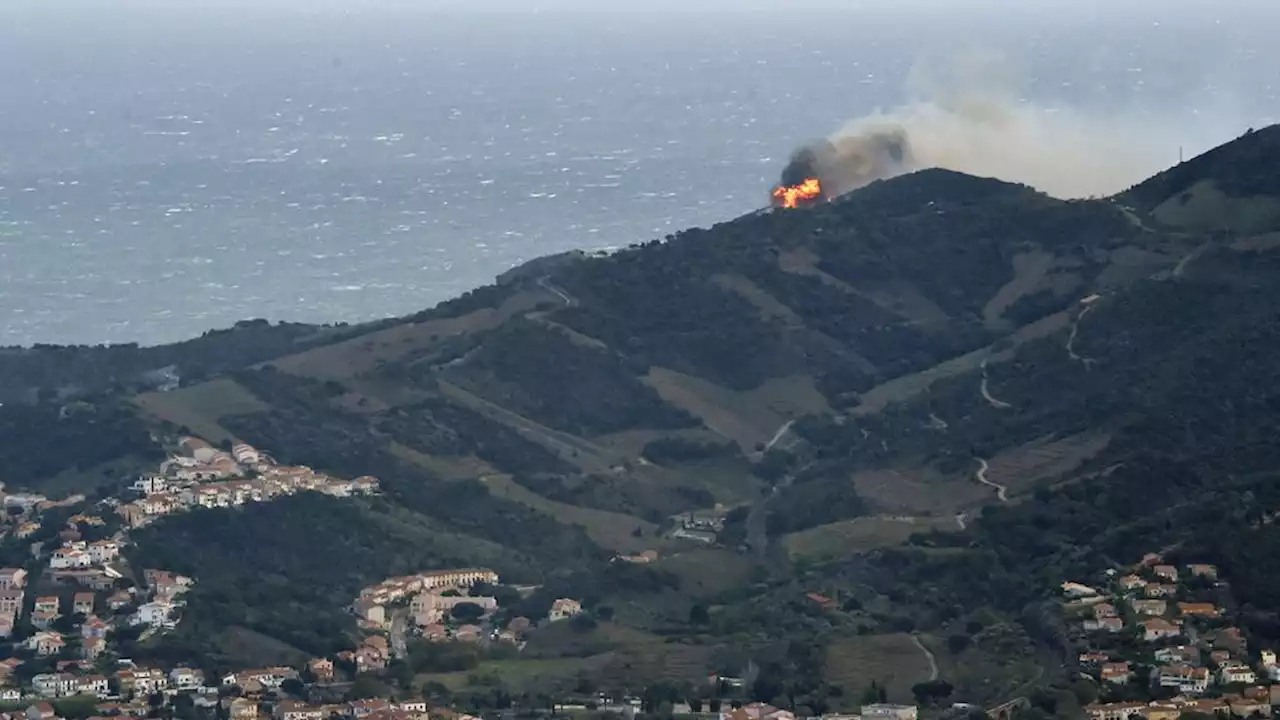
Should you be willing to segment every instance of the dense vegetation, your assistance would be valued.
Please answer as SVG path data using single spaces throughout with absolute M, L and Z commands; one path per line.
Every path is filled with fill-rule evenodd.
M 88 471 L 102 464 L 128 458 L 140 464 L 162 460 L 164 456 L 131 406 L 116 399 L 109 398 L 64 403 L 46 402 L 35 404 L 6 404 L 0 407 L 0 466 L 4 466 L 4 479 L 15 486 L 41 490 L 46 479 L 68 471 Z
M 446 374 L 484 397 L 550 427 L 584 435 L 596 435 L 636 428 L 678 428 L 691 426 L 696 422 L 684 412 L 664 404 L 655 391 L 640 382 L 613 352 L 584 346 L 563 332 L 529 320 L 517 320 L 484 336 L 483 341 L 461 366 Z
M 136 544 L 131 560 L 141 567 L 164 568 L 198 578 L 198 584 L 188 596 L 182 624 L 182 638 L 201 643 L 217 637 L 228 627 L 241 626 L 281 640 L 311 654 L 327 654 L 351 647 L 355 626 L 354 617 L 344 609 L 353 602 L 361 587 L 391 576 L 465 564 L 469 558 L 444 555 L 419 537 L 392 531 L 384 520 L 358 504 L 314 494 L 304 494 L 281 501 L 250 505 L 233 512 L 201 510 L 169 518 L 132 534 Z
M 1280 258 L 1231 250 L 1229 233 L 1202 237 L 1162 230 L 1144 211 L 1204 179 L 1233 194 L 1274 192 L 1277 128 L 1163 174 L 1119 201 L 1060 202 L 1023 187 L 936 170 L 881 183 L 812 210 L 756 214 L 602 257 L 535 267 L 408 320 L 476 315 L 484 321 L 445 337 L 404 329 L 403 347 L 345 347 L 368 362 L 332 362 L 311 378 L 249 366 L 360 331 L 251 324 L 168 349 L 45 349 L 0 353 L 0 391 L 32 403 L 0 407 L 0 456 L 17 482 L 34 484 L 124 456 L 154 457 L 148 430 L 124 398 L 141 373 L 170 363 L 197 373 L 229 373 L 270 409 L 215 421 L 278 458 L 347 476 L 374 474 L 382 480 L 382 497 L 345 502 L 311 495 L 233 512 L 191 513 L 136 532 L 135 563 L 192 573 L 199 579 L 180 632 L 160 652 L 225 658 L 216 636 L 231 623 L 315 654 L 345 646 L 353 623 L 342 609 L 362 584 L 394 574 L 450 564 L 492 565 L 508 581 L 543 585 L 528 597 L 505 595 L 503 617 L 543 617 L 556 597 L 580 598 L 590 614 L 533 636 L 526 657 L 601 661 L 568 680 L 585 695 L 604 682 L 644 682 L 649 707 L 719 691 L 693 688 L 709 671 L 755 674 L 735 698 L 781 703 L 807 715 L 885 696 L 884 678 L 838 676 L 841 653 L 865 639 L 916 632 L 945 644 L 951 675 L 907 690 L 931 705 L 1029 696 L 1038 714 L 1072 715 L 1084 700 L 1059 674 L 1066 651 L 1064 622 L 1045 592 L 1064 579 L 1087 579 L 1144 551 L 1168 547 L 1175 560 L 1217 562 L 1236 587 L 1247 631 L 1265 643 L 1280 640 L 1277 575 L 1280 447 L 1280 330 L 1271 296 L 1280 278 Z M 714 505 L 729 486 L 723 548 L 656 538 L 643 523 L 619 546 L 659 549 L 653 564 L 608 563 L 613 552 L 593 544 L 613 517 L 581 510 L 600 507 L 670 527 L 669 514 Z M 385 680 L 408 684 L 415 670 L 477 672 L 476 706 L 509 707 L 510 689 L 484 653 L 419 647 Z M 1096 441 L 1091 450 L 1042 475 L 1005 470 L 1012 502 L 970 492 L 977 463 L 1083 438 Z M 836 552 L 809 556 L 788 541 L 818 538 L 836 521 L 877 516 L 839 529 L 892 521 L 898 512 L 933 529 L 890 540 L 832 535 Z M 516 296 L 531 309 L 544 295 L 549 282 L 569 296 L 497 323 L 493 311 Z M 657 393 L 641 378 L 657 366 L 694 376 Z M 486 465 L 515 480 L 516 488 L 481 481 Z M 1052 315 L 1035 336 L 1010 333 Z M 782 417 L 795 425 L 764 448 Z M 1059 682 L 1057 689 L 1028 693 L 1033 682 Z M 758 442 L 749 460 L 737 449 Z

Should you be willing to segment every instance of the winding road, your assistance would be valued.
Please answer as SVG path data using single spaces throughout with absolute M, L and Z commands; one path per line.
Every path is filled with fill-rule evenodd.
M 922 642 L 917 635 L 913 634 L 911 637 L 913 642 L 921 651 L 926 657 L 930 666 L 930 673 L 929 682 L 937 681 L 939 674 L 939 668 L 934 655 Z
M 551 283 L 548 276 L 538 277 L 537 284 L 544 289 L 556 295 L 565 303 L 566 307 L 573 307 L 578 304 L 575 298 Z
M 1087 368 L 1095 361 L 1090 358 L 1086 358 L 1079 355 L 1074 351 L 1074 344 L 1078 334 L 1079 325 L 1087 314 L 1093 309 L 1094 305 L 1089 305 L 1084 308 L 1076 318 L 1072 325 L 1071 332 L 1066 345 L 1066 349 L 1072 359 L 1083 363 Z
M 984 399 L 993 407 L 1000 409 L 1011 409 L 1013 406 L 992 396 L 989 390 L 987 368 L 987 360 L 985 359 L 981 362 L 982 376 L 980 391 Z
M 1006 486 L 993 482 L 986 477 L 986 474 L 989 469 L 989 464 L 987 460 L 980 458 L 975 458 L 980 466 L 975 475 L 977 480 L 981 483 L 995 489 L 999 500 L 1004 503 L 1008 502 Z

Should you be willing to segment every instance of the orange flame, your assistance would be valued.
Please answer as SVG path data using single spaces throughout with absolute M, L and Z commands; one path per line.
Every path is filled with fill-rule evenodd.
M 810 177 L 805 180 L 800 184 L 792 186 L 779 186 L 773 190 L 772 195 L 775 205 L 786 208 L 794 208 L 815 203 L 823 197 L 823 190 L 819 179 Z

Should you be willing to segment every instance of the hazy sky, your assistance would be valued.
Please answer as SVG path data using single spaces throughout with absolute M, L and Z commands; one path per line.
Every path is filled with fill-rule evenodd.
M 1091 13 L 1102 9 L 1114 13 L 1130 11 L 1152 13 L 1153 19 L 1172 14 L 1219 12 L 1275 4 L 1270 0 L 5 0 L 0 6 L 0 10 L 40 10 L 54 12 L 91 8 L 118 10 L 124 8 L 144 8 L 183 12 L 196 8 L 219 8 L 341 12 L 387 9 L 416 10 L 527 11 L 550 10 L 634 11 L 676 10 L 725 12 L 806 10 L 851 11 L 885 11 L 904 12 L 942 9 L 958 12 L 993 11 Z

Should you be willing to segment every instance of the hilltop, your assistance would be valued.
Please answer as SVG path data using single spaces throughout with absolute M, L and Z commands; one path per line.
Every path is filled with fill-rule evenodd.
M 1112 198 L 1063 202 L 1022 186 L 935 169 L 881 182 L 812 209 L 757 213 L 601 256 L 565 255 L 506 274 L 496 283 L 417 315 L 363 325 L 322 327 L 251 322 L 183 344 L 156 348 L 41 348 L 0 350 L 0 454 L 11 489 L 107 496 L 162 460 L 165 446 L 190 433 L 216 444 L 251 443 L 280 461 L 348 477 L 376 475 L 383 491 L 374 499 L 293 498 L 233 511 L 233 519 L 165 518 L 139 532 L 133 557 L 196 577 L 185 619 L 149 651 L 234 667 L 277 654 L 324 654 L 342 643 L 281 619 L 312 612 L 337 634 L 354 636 L 355 621 L 341 612 L 342 593 L 424 565 L 493 567 L 506 583 L 541 584 L 582 600 L 601 624 L 537 645 L 527 658 L 559 663 L 538 682 L 620 684 L 686 683 L 756 665 L 760 699 L 798 706 L 849 707 L 872 679 L 905 702 L 930 673 L 915 645 L 930 649 L 961 700 L 1008 701 L 1035 683 L 1062 682 L 1063 628 L 1041 602 L 1062 581 L 1099 572 L 1135 547 L 1171 548 L 1233 568 L 1247 602 L 1264 603 L 1279 589 L 1232 553 L 1244 543 L 1273 543 L 1269 530 L 1225 519 L 1280 511 L 1280 497 L 1267 490 L 1280 455 L 1280 380 L 1272 362 L 1280 337 L 1269 295 L 1280 273 L 1280 126 L 1249 134 Z M 658 559 L 621 571 L 612 558 L 651 550 Z M 1270 614 L 1259 612 L 1251 632 L 1277 634 Z

